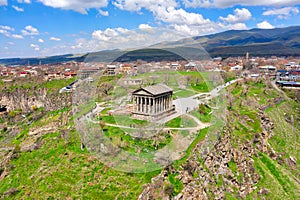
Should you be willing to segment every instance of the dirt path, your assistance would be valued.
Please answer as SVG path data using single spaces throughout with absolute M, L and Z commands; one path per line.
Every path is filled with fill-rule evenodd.
M 286 92 L 284 92 L 276 85 L 275 81 L 276 80 L 272 81 L 271 82 L 272 87 L 276 90 L 287 100 L 292 100 L 284 93 Z

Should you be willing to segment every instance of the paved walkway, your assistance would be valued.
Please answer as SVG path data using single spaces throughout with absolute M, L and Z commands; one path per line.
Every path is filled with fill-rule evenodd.
M 206 93 L 201 93 L 194 95 L 190 97 L 184 98 L 180 98 L 173 101 L 174 106 L 175 104 L 175 109 L 176 113 L 173 114 L 157 121 L 159 123 L 165 123 L 181 115 L 188 113 L 193 110 L 198 109 L 198 107 L 200 103 L 204 103 L 213 98 L 219 95 L 219 92 L 223 89 L 241 79 L 236 79 L 219 86 L 215 88 L 211 91 Z M 202 96 L 205 96 L 205 98 L 201 99 L 202 98 L 198 98 Z
M 161 124 L 163 124 L 169 121 L 182 115 L 187 115 L 187 116 L 192 118 L 198 125 L 197 127 L 175 128 L 167 128 L 170 130 L 188 130 L 201 129 L 206 127 L 210 125 L 209 124 L 205 124 L 195 117 L 189 114 L 188 113 L 193 110 L 198 109 L 199 104 L 202 103 L 214 97 L 218 96 L 220 91 L 230 85 L 241 79 L 236 79 L 219 86 L 215 88 L 210 92 L 206 93 L 201 93 L 185 98 L 180 98 L 173 101 L 173 103 L 175 106 L 175 113 L 165 117 L 157 121 L 156 122 L 156 123 Z M 88 120 L 94 123 L 98 123 L 98 122 L 91 119 L 91 115 L 94 114 L 101 112 L 104 108 L 97 104 L 95 108 L 89 113 L 86 116 Z M 136 129 L 132 127 L 115 124 L 105 124 L 108 126 L 123 128 L 130 129 Z M 197 98 L 202 96 L 205 95 L 206 97 L 202 99 L 197 99 Z

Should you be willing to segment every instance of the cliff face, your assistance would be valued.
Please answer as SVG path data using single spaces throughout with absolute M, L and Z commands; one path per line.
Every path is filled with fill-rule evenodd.
M 175 169 L 172 165 L 165 169 L 156 177 L 152 179 L 151 183 L 145 186 L 143 191 L 139 197 L 140 200 L 157 199 L 175 199 L 179 200 L 188 199 L 275 199 L 280 196 L 284 199 L 298 199 L 300 186 L 299 183 L 299 153 L 299 135 L 300 121 L 292 119 L 299 119 L 299 104 L 289 98 L 285 99 L 266 84 L 259 82 L 246 82 L 238 82 L 235 86 L 229 87 L 229 96 L 232 106 L 228 109 L 226 126 L 220 131 L 219 138 L 215 143 L 214 148 L 207 154 L 203 154 L 200 143 L 196 146 L 186 162 Z
M 19 88 L 11 92 L 1 92 L 0 95 L 0 105 L 4 105 L 7 107 L 7 111 L 17 110 L 20 109 L 24 112 L 28 112 L 34 109 L 42 107 L 47 111 L 59 109 L 61 109 L 67 106 L 71 106 L 71 99 L 72 95 L 68 93 L 49 93 L 49 91 L 45 88 L 41 88 L 34 90 L 28 90 L 20 88 Z

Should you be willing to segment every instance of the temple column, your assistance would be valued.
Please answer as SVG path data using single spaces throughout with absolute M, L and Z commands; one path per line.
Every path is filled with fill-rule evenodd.
M 151 98 L 147 97 L 147 114 L 151 113 L 150 112 L 150 99 Z
M 154 100 L 155 99 L 151 98 L 151 114 L 155 113 L 154 112 Z
M 160 97 L 160 112 L 162 112 L 162 97 Z
M 142 101 L 141 97 L 139 97 L 139 101 L 138 105 L 139 107 L 138 111 L 141 112 L 142 108 L 140 107 L 142 106 L 141 101 Z
M 155 112 L 157 115 L 158 111 L 158 98 L 156 98 L 155 101 Z
M 143 97 L 140 97 L 140 101 L 141 99 L 140 104 L 140 112 L 143 112 Z
M 143 106 L 144 108 L 143 112 L 146 113 L 147 107 L 147 101 L 146 97 L 142 97 L 144 98 Z
M 137 104 L 136 105 L 136 111 L 139 112 L 139 97 L 136 97 Z
M 161 100 L 159 96 L 158 101 L 158 113 L 159 113 L 161 109 L 160 105 L 161 107 Z
M 163 110 L 163 97 L 161 97 L 161 107 L 160 105 L 161 109 L 161 113 Z
M 164 111 L 164 96 L 160 97 L 162 98 L 162 111 Z
M 144 114 L 145 110 L 145 99 L 146 98 L 142 97 L 142 111 Z
M 148 113 L 148 97 L 145 97 L 145 113 Z
M 137 97 L 134 97 L 134 104 L 135 104 L 134 108 L 134 112 L 137 112 L 137 105 L 138 105 L 137 101 Z

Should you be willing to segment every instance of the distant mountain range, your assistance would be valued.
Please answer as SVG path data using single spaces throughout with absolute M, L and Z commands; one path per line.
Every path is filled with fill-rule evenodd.
M 147 61 L 154 61 L 169 60 L 207 58 L 219 56 L 223 57 L 236 56 L 244 56 L 248 51 L 250 55 L 255 56 L 300 56 L 300 26 L 293 26 L 293 27 L 269 29 L 234 30 L 226 31 L 220 33 L 183 39 L 173 42 L 164 42 L 151 46 L 148 48 L 134 51 L 114 50 L 109 50 L 86 54 L 84 55 L 76 55 L 70 54 L 40 58 L 18 58 L 0 59 L 0 64 L 17 65 L 30 63 L 32 65 L 40 63 L 55 63 L 71 61 L 113 61 L 115 60 L 123 62 L 133 61 L 139 59 Z
M 295 26 L 291 27 L 284 28 L 266 29 L 237 30 L 227 31 L 215 34 L 184 39 L 174 42 L 168 42 L 157 44 L 152 47 L 178 48 L 186 46 L 202 47 L 208 52 L 211 57 L 219 56 L 224 57 L 245 55 L 248 51 L 250 55 L 257 56 L 300 56 L 300 26 Z

